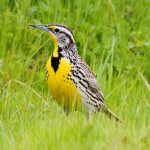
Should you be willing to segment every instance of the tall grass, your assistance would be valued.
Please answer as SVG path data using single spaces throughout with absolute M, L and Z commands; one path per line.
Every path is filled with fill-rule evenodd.
M 0 149 L 81 149 L 90 149 L 94 150 L 101 149 L 150 149 L 150 94 L 149 90 L 150 76 L 150 32 L 149 27 L 150 19 L 149 15 L 150 11 L 149 7 L 150 3 L 148 0 L 134 1 L 121 1 L 117 0 L 95 1 L 90 0 L 74 1 L 57 0 L 53 1 L 47 0 L 30 0 L 26 1 L 12 0 L 1 0 L 0 3 L 0 89 Z M 73 30 L 79 54 L 90 66 L 96 76 L 102 90 L 105 96 L 108 107 L 112 110 L 122 119 L 123 123 L 119 124 L 109 119 L 101 113 L 93 115 L 91 121 L 87 122 L 85 115 L 80 112 L 72 112 L 67 117 L 61 108 L 53 99 L 47 88 L 47 82 L 45 76 L 45 65 L 47 60 L 53 49 L 53 44 L 46 33 L 29 27 L 30 23 L 37 24 L 59 23 L 68 25 Z

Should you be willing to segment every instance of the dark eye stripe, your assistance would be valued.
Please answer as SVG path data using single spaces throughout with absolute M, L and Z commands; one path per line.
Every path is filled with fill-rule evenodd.
M 73 43 L 73 40 L 70 36 L 70 35 L 65 32 L 61 31 L 58 33 L 62 33 L 66 35 L 69 39 L 70 43 Z
M 64 28 L 70 32 L 71 32 L 72 36 L 73 34 L 73 33 L 67 26 L 63 25 L 55 24 L 55 26 L 62 27 Z

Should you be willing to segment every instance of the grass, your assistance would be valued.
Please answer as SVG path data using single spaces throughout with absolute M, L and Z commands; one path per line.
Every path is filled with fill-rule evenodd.
M 29 1 L 7 0 L 1 0 L 0 3 L 0 61 L 0 149 L 68 149 L 90 149 L 94 150 L 101 149 L 139 149 L 150 149 L 150 93 L 149 89 L 150 77 L 150 49 L 149 51 L 150 43 L 150 23 L 150 11 L 149 7 L 150 3 L 148 0 L 134 1 L 136 0 L 128 1 L 111 0 L 101 1 L 83 0 L 71 1 L 57 0 L 53 1 L 45 0 L 41 1 L 27 0 Z M 79 53 L 82 57 L 90 66 L 94 72 L 105 96 L 107 105 L 122 119 L 123 123 L 119 124 L 109 119 L 104 115 L 100 113 L 92 116 L 91 122 L 87 122 L 85 115 L 80 112 L 72 112 L 68 117 L 53 99 L 47 88 L 47 82 L 45 76 L 45 65 L 47 60 L 53 49 L 53 44 L 46 33 L 40 30 L 30 28 L 28 24 L 37 24 L 39 23 L 62 23 L 67 25 L 73 30 Z

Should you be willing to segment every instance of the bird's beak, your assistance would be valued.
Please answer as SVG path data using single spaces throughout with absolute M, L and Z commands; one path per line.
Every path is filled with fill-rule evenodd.
M 48 28 L 48 25 L 37 25 L 31 24 L 30 26 L 37 28 L 39 28 L 47 32 L 50 32 L 51 30 L 52 29 Z
M 51 39 L 55 42 L 54 43 L 56 47 L 58 45 L 57 40 L 57 38 L 53 32 L 53 31 L 56 27 L 53 25 L 37 25 L 31 24 L 30 26 L 37 28 L 39 28 L 51 34 L 50 35 Z

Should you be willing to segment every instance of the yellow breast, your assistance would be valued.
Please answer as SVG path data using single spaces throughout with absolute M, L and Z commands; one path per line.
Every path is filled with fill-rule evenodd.
M 47 63 L 46 67 L 48 72 L 48 84 L 50 91 L 54 98 L 59 104 L 63 105 L 67 108 L 70 109 L 74 108 L 81 107 L 81 97 L 76 86 L 73 82 L 69 77 L 68 74 L 70 74 L 71 69 L 72 65 L 71 65 L 69 60 L 63 57 L 59 60 L 60 62 L 57 70 L 56 73 L 51 65 L 51 56 Z

